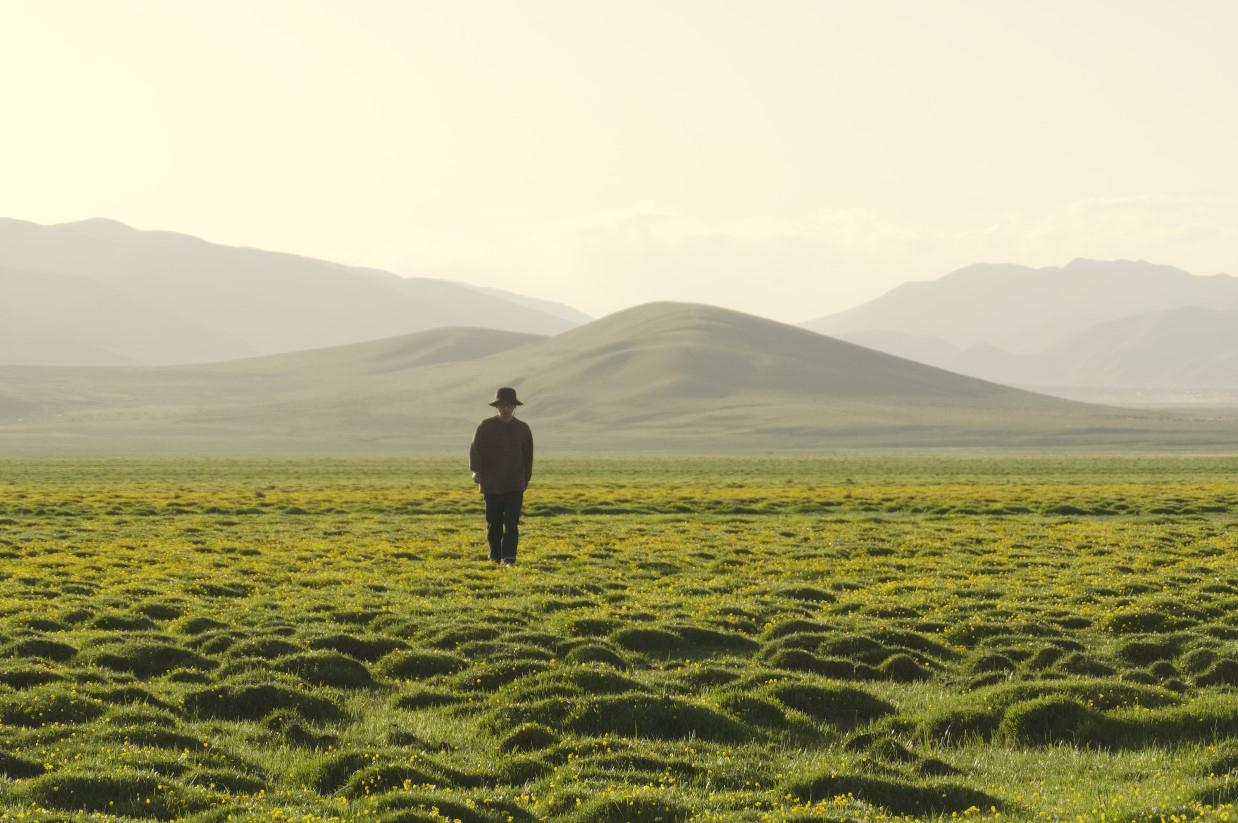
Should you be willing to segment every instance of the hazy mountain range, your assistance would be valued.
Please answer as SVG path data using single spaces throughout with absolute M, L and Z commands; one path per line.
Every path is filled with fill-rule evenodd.
M 463 452 L 498 385 L 515 386 L 526 404 L 521 411 L 545 448 L 595 451 L 650 449 L 689 451 L 895 447 L 1085 446 L 1089 447 L 1174 446 L 1233 447 L 1232 424 L 1187 420 L 1065 401 L 961 376 L 798 328 L 727 310 L 692 304 L 660 303 L 629 309 L 551 337 L 473 328 L 439 329 L 374 342 L 216 364 L 169 367 L 0 367 L 0 449 L 6 453 L 281 452 Z
M 0 218 L 0 364 L 61 365 L 164 365 L 215 362 L 381 339 L 434 328 L 475 327 L 553 336 L 591 320 L 568 306 L 444 280 L 413 278 L 273 252 L 223 246 L 173 232 L 139 231 L 107 219 L 50 226 Z M 1169 266 L 1141 262 L 1076 260 L 1063 267 L 1036 269 L 1013 265 L 973 265 L 930 281 L 907 283 L 864 305 L 801 325 L 805 328 L 954 372 L 1061 396 L 1122 402 L 1146 393 L 1183 400 L 1213 389 L 1238 399 L 1238 277 L 1199 277 Z
M 1174 390 L 1203 389 L 1238 389 L 1238 278 L 1227 275 L 1196 276 L 1176 268 L 1143 262 L 1075 260 L 1061 268 L 1032 269 L 1013 265 L 973 265 L 932 281 L 907 283 L 859 307 L 804 324 L 807 328 L 953 371 L 1013 385 L 1085 395 L 1087 389 Z
M 187 235 L 157 231 L 140 231 L 110 220 L 93 220 L 50 226 L 0 218 L 0 363 L 54 365 L 169 364 L 210 362 L 383 338 L 443 326 L 473 326 L 552 335 L 591 319 L 569 307 L 442 280 L 402 277 L 378 270 L 350 267 L 288 254 L 216 245 Z
M 1201 277 L 1150 263 L 1075 261 L 1062 268 L 975 265 L 930 282 L 908 283 L 865 305 L 797 327 L 707 306 L 669 303 L 640 306 L 594 321 L 566 306 L 441 280 L 419 279 L 266 251 L 226 247 L 174 233 L 140 231 L 102 219 L 51 227 L 0 219 L 0 364 L 0 427 L 0 453 L 347 451 L 435 451 L 465 443 L 497 385 L 515 385 L 530 401 L 527 414 L 553 446 L 587 450 L 1005 446 L 1233 446 L 1232 424 L 1080 404 L 1047 395 L 1085 397 L 1103 387 L 1167 390 L 1238 386 L 1238 280 L 1229 276 Z M 1052 389 L 1033 394 L 1008 386 Z

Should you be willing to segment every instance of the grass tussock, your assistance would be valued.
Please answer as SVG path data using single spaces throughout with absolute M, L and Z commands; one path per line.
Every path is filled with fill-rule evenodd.
M 34 822 L 127 823 L 146 820 L 434 821 L 740 821 L 744 823 L 942 819 L 1137 821 L 1223 819 L 1232 803 L 1238 733 L 1238 568 L 1238 464 L 1226 458 L 847 457 L 608 458 L 594 462 L 551 459 L 534 492 L 520 564 L 506 569 L 482 562 L 478 500 L 453 463 L 428 460 L 6 462 L 0 504 L 0 815 Z

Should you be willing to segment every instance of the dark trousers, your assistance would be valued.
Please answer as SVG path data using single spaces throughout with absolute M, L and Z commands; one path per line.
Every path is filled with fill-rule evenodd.
M 490 559 L 496 562 L 507 559 L 515 561 L 519 536 L 518 525 L 522 510 L 523 490 L 505 493 L 485 494 L 486 516 Z

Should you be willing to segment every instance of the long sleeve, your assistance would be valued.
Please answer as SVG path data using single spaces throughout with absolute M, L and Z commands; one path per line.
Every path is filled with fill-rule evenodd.
M 481 457 L 479 444 L 482 434 L 482 426 L 479 425 L 470 444 L 469 455 L 469 466 L 471 472 L 477 472 L 481 471 Z
M 526 425 L 526 436 L 524 446 L 525 485 L 527 486 L 531 479 L 533 467 L 534 444 L 531 431 Z

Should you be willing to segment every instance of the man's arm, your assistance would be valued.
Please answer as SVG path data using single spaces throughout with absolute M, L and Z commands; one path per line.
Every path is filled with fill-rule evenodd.
M 525 484 L 527 488 L 532 475 L 534 447 L 531 429 L 526 428 L 527 435 L 524 445 L 524 458 Z
M 479 473 L 482 463 L 479 442 L 481 438 L 481 426 L 479 426 L 470 445 L 469 456 L 469 464 L 472 481 L 479 484 L 481 482 Z

